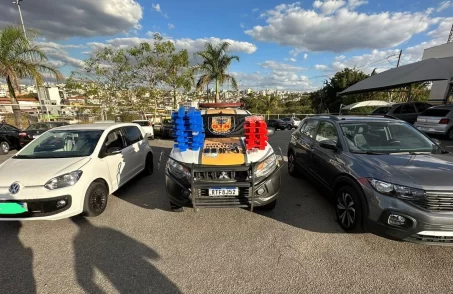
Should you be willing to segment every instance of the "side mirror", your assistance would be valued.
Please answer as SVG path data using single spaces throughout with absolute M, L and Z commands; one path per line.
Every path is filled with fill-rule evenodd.
M 106 152 L 106 156 L 114 155 L 116 154 L 120 154 L 122 149 L 118 147 L 110 147 L 112 148 L 108 148 Z
M 269 137 L 274 135 L 275 133 L 275 128 L 271 127 L 268 127 L 267 130 L 267 136 Z
M 337 144 L 335 142 L 328 140 L 320 142 L 320 147 L 326 149 L 336 151 L 338 150 Z
M 440 146 L 441 145 L 441 141 L 440 140 L 435 138 L 431 138 L 431 139 L 436 145 Z

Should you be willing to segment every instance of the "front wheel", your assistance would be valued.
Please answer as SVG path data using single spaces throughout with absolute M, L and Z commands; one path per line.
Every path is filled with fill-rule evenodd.
M 84 202 L 83 215 L 89 217 L 93 217 L 98 216 L 104 212 L 107 206 L 108 198 L 108 190 L 104 183 L 98 182 L 92 182 L 88 189 L 86 193 Z
M 0 154 L 8 154 L 10 150 L 10 146 L 8 142 L 4 141 L 1 141 L 0 144 Z
M 291 124 L 290 126 L 289 124 L 287 127 L 288 130 L 291 130 L 292 128 Z
M 359 233 L 363 232 L 362 217 L 362 208 L 361 201 L 356 191 L 352 187 L 346 186 L 339 189 L 336 194 L 336 214 L 337 220 L 340 225 L 342 229 L 349 233 Z
M 150 153 L 149 153 L 146 158 L 145 167 L 143 171 L 143 173 L 145 176 L 154 174 L 153 173 L 153 155 Z
M 295 156 L 293 152 L 290 152 L 288 155 L 288 173 L 293 177 L 297 177 L 299 174 L 296 168 L 296 163 Z

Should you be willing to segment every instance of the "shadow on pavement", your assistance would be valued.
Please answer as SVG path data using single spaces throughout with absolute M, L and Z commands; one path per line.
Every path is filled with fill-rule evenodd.
M 314 232 L 327 233 L 344 233 L 336 221 L 334 207 L 328 196 L 327 192 L 314 185 L 312 182 L 303 175 L 296 178 L 289 175 L 287 171 L 287 164 L 285 163 L 281 171 L 281 184 L 280 197 L 276 206 L 273 211 L 268 211 L 257 209 L 256 212 L 264 216 L 268 217 L 295 227 Z
M 153 209 L 170 210 L 169 202 L 166 196 L 165 187 L 165 165 L 167 161 L 167 157 L 163 155 L 162 158 L 160 169 L 158 169 L 158 163 L 161 151 L 167 154 L 170 154 L 171 148 L 157 147 L 153 147 L 154 157 L 154 173 L 150 176 L 143 176 L 139 175 L 130 181 L 114 193 L 114 195 L 123 200 L 140 207 L 147 209 Z
M 177 286 L 158 270 L 153 266 L 151 262 L 159 259 L 159 255 L 152 249 L 128 236 L 116 230 L 110 228 L 93 226 L 89 221 L 82 217 L 75 217 L 71 219 L 79 228 L 79 231 L 75 237 L 73 242 L 75 254 L 75 269 L 77 280 L 86 293 L 107 293 L 102 289 L 106 286 L 97 283 L 96 272 L 100 272 L 115 288 L 120 293 L 181 293 Z
M 22 226 L 21 222 L 2 222 L 0 225 L 0 263 L 1 267 L 0 272 L 0 288 L 2 293 L 36 293 L 36 285 L 33 273 L 33 252 L 31 248 L 25 248 L 19 239 L 19 233 Z

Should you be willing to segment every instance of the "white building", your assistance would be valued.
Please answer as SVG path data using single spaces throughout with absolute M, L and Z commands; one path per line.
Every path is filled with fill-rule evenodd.
M 428 101 L 433 104 L 445 103 L 448 102 L 453 103 L 453 80 L 450 81 L 437 81 L 433 82 L 430 94 Z M 425 49 L 423 55 L 422 59 L 436 58 L 453 57 L 453 43 L 449 43 Z
M 39 101 L 42 106 L 43 111 L 48 112 L 51 114 L 58 114 L 61 109 L 61 106 L 60 108 L 62 97 L 61 99 L 60 93 L 58 87 L 43 86 L 39 86 L 41 87 L 38 87 L 38 95 Z

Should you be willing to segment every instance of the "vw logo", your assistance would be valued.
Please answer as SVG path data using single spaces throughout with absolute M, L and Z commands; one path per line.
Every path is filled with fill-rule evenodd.
M 10 185 L 9 190 L 10 193 L 13 194 L 17 194 L 19 191 L 21 187 L 20 184 L 21 183 L 15 182 L 14 183 Z

